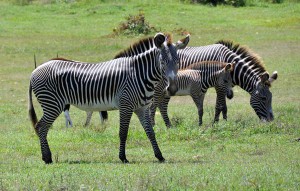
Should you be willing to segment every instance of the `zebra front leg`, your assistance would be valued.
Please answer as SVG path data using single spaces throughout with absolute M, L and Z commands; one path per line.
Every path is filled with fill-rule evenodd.
M 221 93 L 217 93 L 216 104 L 215 111 L 215 115 L 214 122 L 218 122 L 219 120 L 220 113 L 222 112 L 223 116 L 223 119 L 227 120 L 227 112 L 226 99 L 225 94 Z
M 224 105 L 222 111 L 223 119 L 227 120 L 227 106 L 225 102 L 225 107 Z
M 132 115 L 133 111 L 132 110 L 124 109 L 120 109 L 120 123 L 119 136 L 120 140 L 119 155 L 119 159 L 124 163 L 128 163 L 129 161 L 127 160 L 125 151 L 126 143 L 128 132 L 129 125 Z
M 165 96 L 161 101 L 159 105 L 159 109 L 165 124 L 168 127 L 166 128 L 171 128 L 172 126 L 170 120 L 168 116 L 168 104 L 170 100 L 170 97 L 169 96 Z
M 205 95 L 204 93 L 200 93 L 200 95 L 196 94 L 198 93 L 193 94 L 192 92 L 192 96 L 191 94 L 193 100 L 196 105 L 198 110 L 198 114 L 199 120 L 198 125 L 200 126 L 202 125 L 203 111 L 203 103 Z
M 156 140 L 155 133 L 151 124 L 150 117 L 150 113 L 149 106 L 145 106 L 136 110 L 135 111 L 135 112 L 139 119 L 146 133 L 148 138 L 150 141 L 152 145 L 155 156 L 160 162 L 164 162 L 165 161 L 164 157 L 163 157 Z

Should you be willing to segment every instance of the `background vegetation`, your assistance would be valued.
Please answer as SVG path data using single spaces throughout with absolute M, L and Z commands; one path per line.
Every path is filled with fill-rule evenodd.
M 71 1 L 55 1 L 45 0 L 31 2 L 24 7 L 8 1 L 0 2 L 0 128 L 0 190 L 179 190 L 183 189 L 192 190 L 300 190 L 300 129 L 299 124 L 300 96 L 300 68 L 299 63 L 300 35 L 300 4 L 295 1 L 285 1 L 280 4 L 256 1 L 250 6 L 236 8 L 222 5 L 215 7 L 207 5 L 192 4 L 180 1 L 100 1 L 93 0 Z M 122 35 L 112 36 L 113 30 L 130 15 L 136 15 L 142 10 L 149 24 L 158 30 L 173 32 L 175 40 L 182 38 L 182 34 L 187 31 L 191 33 L 190 47 L 211 44 L 221 39 L 229 39 L 248 47 L 261 56 L 269 72 L 278 71 L 279 77 L 271 89 L 273 96 L 273 108 L 275 119 L 272 123 L 260 123 L 249 103 L 249 95 L 238 87 L 234 88 L 235 97 L 228 102 L 228 122 L 221 120 L 218 124 L 212 125 L 214 113 L 215 93 L 213 89 L 208 92 L 205 101 L 204 125 L 198 128 L 196 108 L 189 97 L 175 97 L 170 102 L 170 115 L 176 127 L 172 129 L 166 129 L 158 113 L 155 129 L 158 142 L 167 161 L 161 164 L 155 159 L 149 142 L 136 116 L 132 117 L 127 145 L 127 156 L 131 163 L 127 165 L 122 164 L 118 158 L 119 138 L 118 140 L 119 116 L 117 111 L 109 112 L 109 122 L 104 126 L 99 125 L 98 115 L 94 114 L 92 125 L 88 128 L 83 127 L 85 113 L 73 107 L 70 112 L 74 123 L 74 128 L 66 128 L 63 114 L 56 120 L 48 135 L 49 143 L 53 153 L 54 164 L 46 165 L 42 162 L 38 139 L 33 130 L 27 116 L 27 95 L 30 75 L 34 68 L 33 55 L 37 55 L 38 65 L 57 55 L 71 59 L 92 62 L 109 60 L 117 53 L 144 36 L 135 34 L 128 36 Z M 41 109 L 35 99 L 34 103 L 38 116 L 42 115 Z

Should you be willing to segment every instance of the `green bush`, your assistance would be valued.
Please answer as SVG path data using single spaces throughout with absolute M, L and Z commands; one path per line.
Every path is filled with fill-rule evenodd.
M 279 4 L 284 2 L 284 0 L 272 0 L 273 3 L 278 3 Z
M 195 3 L 206 4 L 210 4 L 214 6 L 217 6 L 218 4 L 222 4 L 236 6 L 236 7 L 245 6 L 246 4 L 246 0 L 190 0 L 190 3 Z
M 25 6 L 23 5 L 28 5 L 34 0 L 13 0 L 13 4 L 18 5 Z
M 117 28 L 113 29 L 113 33 L 116 35 L 121 35 L 119 34 L 127 35 L 131 35 L 142 34 L 146 35 L 152 32 L 156 32 L 157 30 L 147 22 L 146 22 L 144 13 L 142 12 L 138 13 L 140 14 L 134 15 L 130 15 L 126 17 L 126 21 L 125 22 L 121 22 Z
M 205 4 L 209 4 L 215 6 L 222 4 L 225 5 L 229 5 L 237 7 L 241 7 L 249 5 L 253 5 L 253 2 L 250 0 L 188 0 L 184 2 L 194 3 Z M 267 3 L 283 3 L 284 0 L 263 0 L 260 2 Z

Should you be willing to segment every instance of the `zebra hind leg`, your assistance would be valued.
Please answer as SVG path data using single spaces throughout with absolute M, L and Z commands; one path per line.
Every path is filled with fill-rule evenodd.
M 144 107 L 139 109 L 135 111 L 135 112 L 139 119 L 151 143 L 154 151 L 155 156 L 160 162 L 164 162 L 165 161 L 164 157 L 163 157 L 156 140 L 155 134 L 153 128 L 151 124 L 150 117 L 150 111 L 148 106 L 146 106 Z
M 153 103 L 152 103 L 149 109 L 150 109 L 150 119 L 152 127 L 155 126 L 155 115 L 157 106 Z
M 43 117 L 41 119 L 36 125 L 37 132 L 40 142 L 42 156 L 42 160 L 47 164 L 53 163 L 52 162 L 52 156 L 47 139 L 47 134 L 52 123 L 47 123 L 43 115 Z
M 66 104 L 64 108 L 64 112 L 66 123 L 66 127 L 69 127 L 70 124 L 70 127 L 73 127 L 73 124 L 69 114 L 70 106 L 70 104 Z
M 73 127 L 73 124 L 69 114 L 69 110 L 65 110 L 64 112 L 66 123 L 66 127 Z
M 92 117 L 93 112 L 92 111 L 88 111 L 87 113 L 86 111 L 87 118 L 86 116 L 86 121 L 84 125 L 86 127 L 89 125 Z

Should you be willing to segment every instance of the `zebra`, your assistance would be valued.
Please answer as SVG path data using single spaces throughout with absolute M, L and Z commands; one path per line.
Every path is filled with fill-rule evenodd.
M 122 51 L 115 55 L 114 59 L 125 57 L 129 57 L 137 55 L 143 52 L 153 48 L 155 47 L 154 42 L 153 44 L 150 40 L 149 43 L 144 44 L 144 46 L 141 46 L 137 47 L 133 46 L 126 50 L 127 51 Z M 72 121 L 69 114 L 70 105 L 68 104 L 67 104 L 64 109 L 65 120 L 66 122 L 66 127 L 72 127 L 73 125 Z M 108 119 L 108 115 L 107 111 L 99 111 L 99 115 L 101 124 L 103 124 Z M 86 121 L 84 125 L 84 126 L 88 126 L 90 122 L 93 112 L 94 111 L 86 111 Z M 179 46 L 177 45 L 183 43 L 187 44 L 189 42 L 190 36 L 188 33 L 187 36 L 184 38 L 173 44 L 176 46 Z M 162 87 L 162 91 L 164 89 L 166 84 L 162 81 L 158 85 Z
M 197 107 L 198 111 L 199 121 L 199 125 L 203 124 L 202 123 L 203 109 L 203 102 L 205 94 L 210 87 L 214 87 L 219 91 L 217 96 L 223 98 L 218 100 L 223 102 L 217 104 L 222 105 L 226 104 L 226 95 L 233 98 L 232 91 L 232 80 L 230 72 L 234 69 L 234 63 L 228 63 L 213 61 L 202 61 L 188 66 L 186 69 L 178 71 L 176 83 L 178 87 L 178 90 L 175 95 L 178 96 L 183 96 L 190 95 Z M 160 103 L 158 107 L 163 116 L 164 121 L 167 127 L 170 128 L 171 124 L 167 114 L 167 107 L 171 96 L 160 96 L 157 101 Z M 155 106 L 153 103 L 150 108 L 150 112 L 155 112 Z M 154 118 L 155 113 L 151 113 L 151 121 L 154 126 Z M 163 86 L 157 85 L 161 87 L 161 90 Z
M 162 162 L 165 160 L 158 146 L 149 116 L 149 106 L 152 101 L 155 87 L 160 80 L 164 79 L 167 85 L 165 90 L 173 94 L 178 90 L 175 82 L 178 66 L 179 59 L 176 53 L 177 49 L 185 48 L 187 43 L 181 42 L 173 45 L 168 35 L 157 33 L 154 37 L 142 39 L 132 47 L 142 47 L 150 41 L 156 46 L 133 57 L 124 57 L 105 62 L 94 64 L 80 62 L 63 59 L 51 60 L 39 66 L 32 72 L 30 80 L 28 102 L 28 108 L 29 116 L 35 131 L 39 138 L 41 147 L 42 159 L 46 164 L 52 163 L 52 158 L 47 139 L 47 135 L 49 128 L 64 109 L 65 105 L 71 104 L 85 111 L 119 110 L 120 114 L 120 121 L 119 136 L 120 140 L 119 155 L 119 159 L 124 163 L 128 163 L 125 152 L 126 141 L 128 132 L 129 123 L 133 112 L 137 115 L 152 145 L 155 157 Z M 43 117 L 38 121 L 32 102 L 32 92 L 34 93 L 43 110 Z
M 197 47 L 186 47 L 185 49 L 179 50 L 177 52 L 180 59 L 179 70 L 184 69 L 195 63 L 203 61 L 219 61 L 229 63 L 235 62 L 234 70 L 231 71 L 232 83 L 239 86 L 250 94 L 250 104 L 261 121 L 272 121 L 274 117 L 272 109 L 272 94 L 270 91 L 271 83 L 277 79 L 278 75 L 277 71 L 274 71 L 271 77 L 266 70 L 260 58 L 249 49 L 239 44 L 235 44 L 231 41 L 227 40 L 220 40 L 215 44 Z M 159 102 L 165 95 L 159 91 L 154 91 L 159 94 L 154 96 L 154 101 L 151 107 L 151 118 L 153 123 L 156 108 L 159 106 L 160 111 L 167 127 L 171 125 L 167 114 L 167 108 L 160 105 L 167 105 Z M 223 96 L 219 96 L 220 92 L 216 89 L 217 96 L 215 117 L 214 121 L 218 121 L 221 110 L 222 111 L 224 120 L 227 118 L 227 110 L 226 101 Z M 234 95 L 227 95 L 228 99 Z

